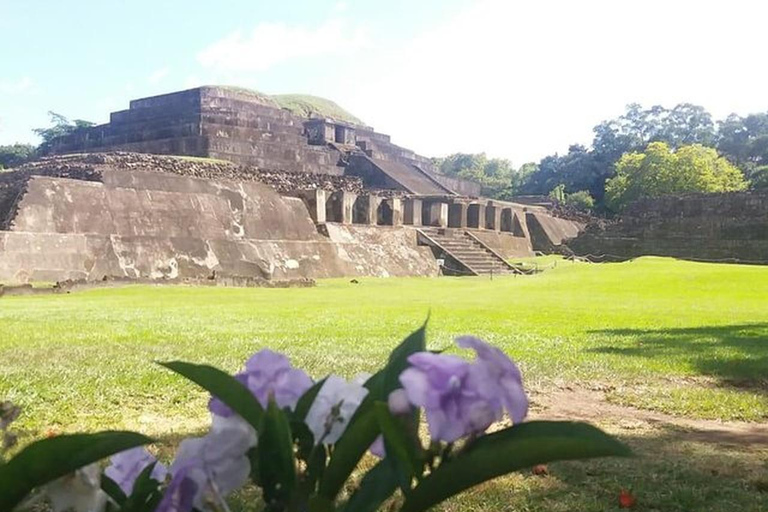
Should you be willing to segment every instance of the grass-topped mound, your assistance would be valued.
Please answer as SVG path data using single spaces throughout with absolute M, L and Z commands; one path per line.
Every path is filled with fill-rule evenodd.
M 298 116 L 309 118 L 317 117 L 328 118 L 343 122 L 360 125 L 364 125 L 363 121 L 350 113 L 335 102 L 331 100 L 317 96 L 300 94 L 287 94 L 269 95 L 252 89 L 236 86 L 210 86 L 250 98 L 259 103 L 266 105 L 285 109 Z
M 364 124 L 360 119 L 345 110 L 336 103 L 330 100 L 312 95 L 291 94 L 271 95 L 272 99 L 277 102 L 280 107 L 288 110 L 297 115 L 304 117 L 320 117 L 331 118 L 335 120 L 360 125 Z

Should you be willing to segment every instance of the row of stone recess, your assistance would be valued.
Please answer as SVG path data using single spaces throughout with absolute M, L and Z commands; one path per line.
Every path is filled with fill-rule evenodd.
M 386 198 L 373 194 L 357 194 L 345 191 L 328 192 L 322 189 L 296 191 L 292 195 L 300 198 L 305 202 L 312 218 L 315 223 L 335 222 L 345 224 L 397 226 L 401 225 L 480 229 L 511 233 L 515 236 L 526 237 L 522 225 L 524 214 L 524 207 L 486 199 L 470 199 L 446 196 L 390 197 Z

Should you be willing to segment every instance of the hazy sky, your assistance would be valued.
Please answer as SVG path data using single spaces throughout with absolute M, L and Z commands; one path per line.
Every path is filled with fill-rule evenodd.
M 241 85 L 269 93 L 296 92 L 329 97 L 398 143 L 428 156 L 481 151 L 522 164 L 577 143 L 590 144 L 592 127 L 601 120 L 620 115 L 628 102 L 673 106 L 681 101 L 704 105 L 717 119 L 732 113 L 768 112 L 768 67 L 766 63 L 768 2 L 761 0 L 688 1 L 684 0 L 447 0 L 329 1 L 222 0 L 206 3 L 175 0 L 105 0 L 72 1 L 0 0 L 0 143 L 38 142 L 30 129 L 46 125 L 48 109 L 70 117 L 106 123 L 109 112 L 127 108 L 130 99 L 207 84 Z

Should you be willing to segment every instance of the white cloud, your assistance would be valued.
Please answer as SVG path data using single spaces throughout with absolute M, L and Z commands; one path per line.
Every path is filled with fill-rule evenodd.
M 483 151 L 512 159 L 518 165 L 556 151 L 565 151 L 570 143 L 591 143 L 591 128 L 601 120 L 619 115 L 629 102 L 672 106 L 680 101 L 702 104 L 718 118 L 734 111 L 742 113 L 768 110 L 764 84 L 768 81 L 768 68 L 758 65 L 764 45 L 764 20 L 768 18 L 768 4 L 743 0 L 721 1 L 616 0 L 541 0 L 537 1 L 479 0 L 454 17 L 396 48 L 368 54 L 352 77 L 345 77 L 333 98 L 379 130 L 393 134 L 393 141 L 431 156 L 458 151 Z
M 346 12 L 349 8 L 349 4 L 345 1 L 342 0 L 335 3 L 333 8 L 334 12 L 340 12 L 338 13 Z
M 345 54 L 358 50 L 366 44 L 366 31 L 362 26 L 351 27 L 342 19 L 331 19 L 316 27 L 292 26 L 282 23 L 260 23 L 248 34 L 237 31 L 214 43 L 200 52 L 197 57 L 200 65 L 220 71 L 263 71 L 283 62 L 301 58 Z
M 29 92 L 33 89 L 35 84 L 30 77 L 25 76 L 17 80 L 0 80 L 0 93 L 8 95 L 22 94 Z
M 147 79 L 148 83 L 153 85 L 157 84 L 167 77 L 170 71 L 166 66 L 162 68 L 158 69 L 151 74 Z

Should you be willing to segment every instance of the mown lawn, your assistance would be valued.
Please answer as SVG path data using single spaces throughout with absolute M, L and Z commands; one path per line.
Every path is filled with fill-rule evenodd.
M 311 289 L 241 289 L 139 286 L 116 289 L 101 289 L 58 296 L 7 297 L 0 299 L 0 395 L 25 407 L 19 425 L 30 439 L 46 432 L 126 427 L 152 434 L 183 435 L 205 426 L 205 396 L 152 361 L 178 359 L 210 363 L 235 372 L 252 352 L 264 346 L 283 351 L 315 377 L 332 371 L 347 376 L 376 368 L 399 340 L 429 317 L 430 347 L 447 348 L 455 335 L 472 333 L 499 345 L 521 363 L 529 388 L 540 390 L 567 385 L 599 387 L 616 403 L 649 408 L 687 417 L 768 422 L 768 267 L 690 263 L 658 258 L 643 258 L 629 263 L 596 265 L 561 262 L 554 268 L 536 276 L 483 278 L 390 279 L 328 280 Z M 668 441 L 675 433 L 655 431 L 623 436 L 645 457 L 628 461 L 557 464 L 548 478 L 517 475 L 446 506 L 444 510 L 611 510 L 619 486 L 631 486 L 658 510 L 758 510 L 768 506 L 768 467 L 760 462 L 761 452 L 713 449 L 705 445 Z

